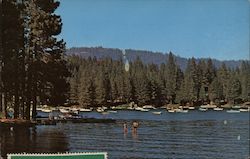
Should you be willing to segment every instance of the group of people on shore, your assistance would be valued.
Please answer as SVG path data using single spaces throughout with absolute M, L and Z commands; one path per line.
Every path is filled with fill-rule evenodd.
M 132 134 L 137 134 L 137 128 L 139 127 L 139 123 L 137 121 L 133 121 L 132 124 Z M 128 132 L 128 125 L 126 121 L 123 125 L 124 134 L 127 134 Z

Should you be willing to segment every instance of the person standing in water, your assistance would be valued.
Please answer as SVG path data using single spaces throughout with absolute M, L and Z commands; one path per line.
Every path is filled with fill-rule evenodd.
M 128 129 L 126 121 L 123 125 L 124 134 L 127 134 L 128 133 Z
M 133 134 L 137 134 L 137 128 L 139 127 L 139 123 L 137 121 L 133 121 L 132 126 L 132 130 Z

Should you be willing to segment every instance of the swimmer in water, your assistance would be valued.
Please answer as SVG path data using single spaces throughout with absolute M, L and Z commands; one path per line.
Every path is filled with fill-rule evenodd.
M 128 131 L 127 123 L 125 122 L 123 125 L 124 133 L 126 134 Z
M 137 134 L 137 128 L 139 127 L 139 123 L 136 121 L 135 120 L 132 124 L 132 132 L 135 134 Z

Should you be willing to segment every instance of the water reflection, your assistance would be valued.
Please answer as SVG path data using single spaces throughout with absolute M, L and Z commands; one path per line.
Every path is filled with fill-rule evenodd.
M 36 153 L 49 152 L 64 152 L 69 151 L 68 140 L 66 136 L 63 132 L 58 131 L 54 128 L 50 129 L 46 129 L 46 131 L 44 131 L 42 127 L 25 128 L 19 127 L 9 128 L 5 128 L 1 127 L 0 130 L 0 154 L 4 159 L 8 153 L 22 153 L 24 152 L 29 153 L 33 153 L 38 152 Z

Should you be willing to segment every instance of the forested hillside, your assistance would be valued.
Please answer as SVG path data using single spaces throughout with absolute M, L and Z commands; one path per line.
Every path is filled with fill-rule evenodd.
M 168 61 L 159 65 L 151 63 L 149 64 L 144 63 L 139 57 L 129 63 L 129 69 L 125 69 L 128 65 L 124 59 L 114 60 L 111 58 L 84 58 L 75 55 L 69 56 L 70 69 L 72 73 L 72 76 L 69 80 L 71 88 L 69 94 L 71 103 L 78 103 L 84 107 L 105 105 L 107 106 L 116 105 L 124 103 L 134 102 L 140 105 L 153 104 L 151 105 L 159 106 L 171 103 L 177 103 L 184 104 L 188 103 L 197 104 L 202 104 L 206 102 L 213 101 L 219 105 L 222 100 L 228 103 L 232 103 L 242 101 L 250 101 L 250 63 L 246 61 L 243 61 L 240 66 L 233 69 L 229 68 L 223 62 L 220 67 L 216 67 L 211 59 L 206 60 L 199 60 L 199 62 L 193 58 L 187 60 L 187 65 L 185 70 L 182 70 L 176 61 L 176 57 L 171 53 L 166 57 L 162 59 Z
M 98 59 L 102 59 L 108 57 L 112 58 L 114 60 L 118 60 L 122 58 L 122 50 L 118 49 L 109 48 L 97 47 L 81 47 L 77 48 L 75 47 L 73 48 L 67 49 L 66 54 L 71 55 L 78 55 L 82 57 L 82 58 L 95 57 Z M 149 64 L 153 63 L 159 65 L 167 62 L 166 60 L 168 57 L 169 53 L 154 52 L 150 51 L 138 50 L 126 49 L 126 54 L 127 58 L 129 61 L 134 62 L 135 61 L 138 56 L 144 64 Z M 242 61 L 236 61 L 232 60 L 226 61 L 220 61 L 215 59 L 211 59 L 215 67 L 218 68 L 224 63 L 227 67 L 234 68 L 239 67 L 241 62 Z M 185 69 L 187 65 L 188 59 L 179 56 L 175 56 L 176 62 L 180 67 L 183 71 Z M 203 60 L 207 61 L 209 59 L 195 59 L 196 62 L 200 62 L 198 61 Z M 175 54 L 174 51 L 173 54 Z

